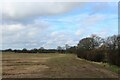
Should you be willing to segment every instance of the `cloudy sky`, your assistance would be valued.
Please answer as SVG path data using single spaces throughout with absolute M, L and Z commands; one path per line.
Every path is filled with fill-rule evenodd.
M 118 14 L 117 16 L 118 10 L 118 3 L 116 2 L 5 2 L 2 6 L 2 16 L 1 14 L 2 19 L 0 22 L 0 28 L 2 31 L 2 41 L 1 43 L 2 49 L 12 48 L 13 49 L 18 49 L 27 48 L 27 49 L 44 47 L 45 48 L 57 48 L 57 46 L 63 46 L 66 44 L 68 44 L 72 46 L 77 44 L 78 43 L 80 39 L 90 36 L 92 34 L 96 34 L 101 37 L 105 37 L 119 33 L 118 32 Z

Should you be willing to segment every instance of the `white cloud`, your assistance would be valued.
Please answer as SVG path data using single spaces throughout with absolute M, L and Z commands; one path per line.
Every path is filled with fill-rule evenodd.
M 75 35 L 79 36 L 84 33 L 83 32 L 83 31 L 77 30 L 75 33 Z
M 55 31 L 51 33 L 52 38 L 53 37 L 57 35 L 58 33 L 59 32 Z
M 71 46 L 76 46 L 77 45 L 79 41 L 77 41 L 70 39 L 72 40 L 69 40 L 65 43 Z
M 3 38 L 2 36 L 3 43 L 2 41 L 3 47 L 4 49 L 4 47 L 7 48 L 9 46 L 14 47 L 12 48 L 16 47 L 16 48 L 20 47 L 22 48 L 28 46 L 26 47 L 30 47 L 31 44 L 31 47 L 35 47 L 37 45 L 33 45 L 33 44 L 37 44 L 38 47 L 39 43 L 40 45 L 39 41 L 41 37 L 42 33 L 47 32 L 47 31 L 49 28 L 49 24 L 46 23 L 41 20 L 42 21 L 38 20 L 40 21 L 34 20 L 36 21 L 31 22 L 33 23 L 27 24 L 22 24 L 18 23 L 14 24 L 4 24 L 0 25 L 0 29 L 2 32 Z
M 9 32 L 17 32 L 22 30 L 26 27 L 20 24 L 10 24 L 12 25 L 4 24 L 6 25 L 2 25 L 2 31 Z
M 71 2 L 4 2 L 3 5 L 3 10 L 2 12 L 4 19 L 12 19 L 14 20 L 26 18 L 39 16 L 43 16 L 56 15 L 68 12 L 76 7 L 78 7 L 79 5 L 80 9 L 83 5 L 83 3 Z
M 2 32 L 3 37 L 8 38 L 6 37 L 10 37 L 16 35 L 16 37 L 20 35 L 26 27 L 24 25 L 20 24 L 10 24 L 12 25 L 8 24 L 2 24 L 4 25 L 0 25 L 1 28 L 0 28 Z
M 42 45 L 43 47 L 48 48 L 55 48 L 56 47 L 57 49 L 57 46 L 61 46 L 64 47 L 66 43 L 67 44 L 71 46 L 74 46 L 79 42 L 74 39 L 76 38 L 72 38 L 74 37 L 70 34 L 72 33 L 61 31 L 53 31 L 55 32 L 51 32 L 49 39 L 47 39 L 46 43 Z
M 48 25 L 39 21 L 39 23 L 36 22 L 32 24 L 26 24 L 28 25 L 20 24 L 4 24 L 0 26 L 2 30 L 3 36 L 5 37 L 12 36 L 18 34 L 20 35 L 21 33 L 25 35 L 27 35 L 33 37 L 35 36 L 33 35 L 37 35 L 35 34 L 40 33 L 45 30 L 48 29 Z
M 102 22 L 115 18 L 116 15 L 112 16 L 112 13 L 111 15 L 101 14 L 102 13 L 98 14 L 90 15 L 88 10 L 88 13 L 84 12 L 79 14 L 65 16 L 59 17 L 52 17 L 55 15 L 66 13 L 72 10 L 78 6 L 80 6 L 81 9 L 84 5 L 83 3 L 71 3 L 69 2 L 65 3 L 47 2 L 38 2 L 40 3 L 32 2 L 5 2 L 5 3 L 3 6 L 3 16 L 4 18 L 6 23 L 5 23 L 1 26 L 2 28 L 3 38 L 3 42 L 4 46 L 6 45 L 5 49 L 6 48 L 8 48 L 8 46 L 16 48 L 19 47 L 24 48 L 22 47 L 31 48 L 42 47 L 42 46 L 46 48 L 54 48 L 58 46 L 63 46 L 66 44 L 72 45 L 76 45 L 78 42 L 82 37 L 86 37 L 86 35 L 91 35 L 91 32 L 96 32 L 97 30 L 96 25 L 99 25 L 99 23 Z M 107 34 L 104 32 L 99 32 L 95 34 L 97 34 L 102 36 Z M 25 19 L 27 19 L 28 23 L 24 24 L 25 22 L 24 18 Z M 37 17 L 39 16 L 51 16 L 49 17 Z M 11 23 L 7 23 L 7 21 L 11 21 Z M 17 22 L 17 20 L 21 21 L 22 22 Z M 13 20 L 13 24 L 12 22 L 11 20 Z M 100 25 L 102 28 L 103 26 Z

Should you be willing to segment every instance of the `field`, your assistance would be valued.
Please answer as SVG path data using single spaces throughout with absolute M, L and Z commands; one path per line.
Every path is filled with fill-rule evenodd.
M 105 65 L 104 64 L 100 64 L 92 62 L 77 58 L 75 54 L 64 54 L 52 53 L 46 54 L 48 53 L 40 54 L 22 53 L 3 53 L 2 56 L 2 60 L 3 74 L 3 78 L 117 78 L 118 76 L 116 72 L 115 72 L 111 69 Z

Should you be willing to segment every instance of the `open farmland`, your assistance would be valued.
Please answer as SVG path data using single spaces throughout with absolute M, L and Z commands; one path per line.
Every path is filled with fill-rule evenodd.
M 22 53 L 3 53 L 2 57 L 3 73 L 3 78 L 116 78 L 118 77 L 117 73 L 114 72 L 109 69 L 110 68 L 105 67 L 105 65 L 93 63 L 85 60 L 79 59 L 77 58 L 75 54 L 60 54 L 54 53 L 44 54 L 40 54 Z

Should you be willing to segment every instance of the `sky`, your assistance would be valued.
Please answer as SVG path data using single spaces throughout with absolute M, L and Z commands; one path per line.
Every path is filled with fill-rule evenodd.
M 118 34 L 118 3 L 116 2 L 16 2 L 12 1 L 14 2 L 4 2 L 3 1 L 1 11 L 2 9 L 2 15 L 0 15 L 2 18 L 0 21 L 0 28 L 2 36 L 1 38 L 2 38 L 0 42 L 2 49 L 6 49 L 10 48 L 15 49 L 21 49 L 25 48 L 29 49 L 36 48 L 45 47 L 43 48 L 50 49 L 57 48 L 57 46 L 63 46 L 67 44 L 71 46 L 76 46 L 81 39 L 87 37 L 92 36 L 90 35 L 95 34 L 99 36 L 104 38 L 116 34 Z

